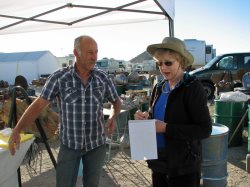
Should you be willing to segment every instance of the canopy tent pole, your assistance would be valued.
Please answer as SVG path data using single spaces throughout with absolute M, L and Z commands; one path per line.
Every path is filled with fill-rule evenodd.
M 174 37 L 174 21 L 171 19 L 169 19 L 169 35 L 170 37 Z

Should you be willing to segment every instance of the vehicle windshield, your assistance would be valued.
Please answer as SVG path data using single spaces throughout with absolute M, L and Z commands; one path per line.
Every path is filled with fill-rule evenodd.
M 205 69 L 209 69 L 214 63 L 216 60 L 217 62 L 217 58 L 218 59 L 222 56 L 217 56 L 214 58 L 204 66 Z
M 108 60 L 98 60 L 96 64 L 97 67 L 107 67 L 108 65 Z

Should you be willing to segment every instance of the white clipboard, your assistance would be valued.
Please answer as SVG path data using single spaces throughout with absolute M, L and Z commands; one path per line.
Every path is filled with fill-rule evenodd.
M 133 160 L 143 160 L 156 159 L 158 158 L 157 151 L 156 128 L 155 130 L 155 120 L 153 119 L 151 120 L 129 120 L 128 125 L 129 123 L 129 136 L 130 140 L 131 158 Z

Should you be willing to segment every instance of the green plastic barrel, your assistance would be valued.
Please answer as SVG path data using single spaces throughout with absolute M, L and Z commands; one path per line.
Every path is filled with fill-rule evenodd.
M 248 121 L 249 119 L 248 124 L 248 153 L 250 153 L 250 105 L 248 105 Z
M 127 84 L 126 87 L 127 90 L 143 90 L 143 85 L 141 84 Z
M 116 90 L 119 96 L 122 94 L 125 94 L 126 89 L 126 85 L 116 85 L 115 88 L 116 86 Z
M 245 110 L 245 106 L 244 102 L 240 102 L 226 101 L 215 100 L 214 111 L 215 124 L 216 123 L 223 124 L 229 128 L 229 139 L 227 140 L 230 140 L 237 126 L 244 114 Z M 229 146 L 238 146 L 242 145 L 242 135 L 243 127 L 241 124 L 241 128 L 238 129 L 233 138 Z
M 134 120 L 134 115 L 138 109 L 139 108 L 133 108 L 129 110 L 129 118 L 130 120 Z

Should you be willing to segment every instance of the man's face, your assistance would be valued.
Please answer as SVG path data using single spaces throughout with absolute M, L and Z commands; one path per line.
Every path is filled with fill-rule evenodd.
M 91 71 L 94 67 L 96 63 L 97 59 L 98 49 L 97 44 L 93 39 L 89 38 L 85 38 L 81 40 L 80 47 L 80 51 L 74 51 L 77 61 L 77 62 L 81 69 L 87 71 Z

